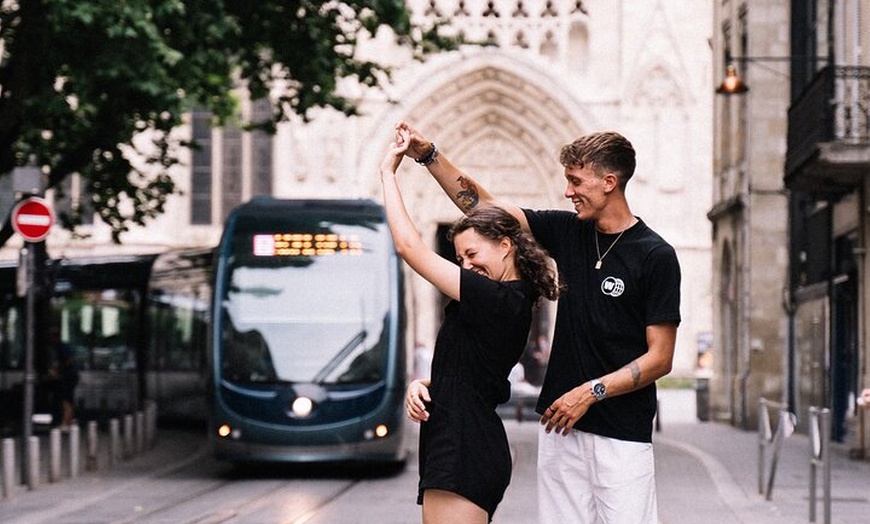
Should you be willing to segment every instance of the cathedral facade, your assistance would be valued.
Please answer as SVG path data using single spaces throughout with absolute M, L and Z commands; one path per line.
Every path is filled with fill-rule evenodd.
M 206 115 L 192 114 L 187 130 L 203 147 L 189 154 L 174 176 L 182 192 L 173 198 L 166 213 L 147 227 L 125 233 L 122 246 L 111 245 L 109 233 L 98 221 L 83 228 L 90 238 L 78 240 L 65 231 L 54 231 L 47 244 L 52 257 L 121 252 L 131 253 L 216 244 L 224 218 L 235 205 L 261 194 L 284 198 L 381 198 L 377 167 L 393 135 L 393 124 L 402 119 L 414 125 L 456 164 L 475 177 L 494 194 L 525 207 L 571 209 L 558 156 L 561 146 L 586 133 L 612 129 L 628 137 L 637 149 L 637 171 L 626 192 L 633 211 L 675 247 L 683 270 L 682 315 L 674 373 L 691 378 L 698 369 L 700 356 L 709 350 L 711 323 L 711 226 L 705 215 L 711 205 L 712 106 L 711 38 L 712 1 L 693 2 L 690 10 L 680 0 L 586 0 L 581 2 L 532 0 L 408 0 L 415 22 L 446 21 L 446 28 L 472 42 L 488 42 L 495 45 L 469 45 L 419 61 L 394 45 L 387 28 L 363 44 L 361 54 L 390 65 L 395 73 L 384 89 L 364 89 L 349 83 L 342 88 L 358 105 L 361 115 L 351 118 L 326 109 L 310 113 L 310 122 L 296 121 L 282 125 L 274 136 L 228 128 L 210 129 Z M 412 217 L 426 239 L 438 247 L 438 232 L 460 215 L 423 168 L 407 161 L 401 168 L 401 181 Z M 411 313 L 410 340 L 432 348 L 442 309 L 436 290 L 409 272 L 408 302 Z M 261 103 L 242 103 L 247 117 L 265 109 Z M 541 334 L 547 336 L 549 314 L 545 314 Z

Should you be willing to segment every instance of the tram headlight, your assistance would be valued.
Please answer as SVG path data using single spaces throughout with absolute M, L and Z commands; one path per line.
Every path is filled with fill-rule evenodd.
M 225 438 L 230 437 L 235 440 L 241 439 L 241 430 L 238 428 L 233 428 L 227 424 L 221 424 L 217 429 L 217 433 L 220 437 Z
M 386 437 L 389 433 L 389 427 L 385 424 L 379 424 L 373 429 L 366 429 L 363 433 L 363 437 L 367 440 L 371 440 L 374 438 L 382 438 Z
M 293 414 L 297 417 L 302 418 L 308 417 L 311 413 L 313 408 L 313 403 L 311 399 L 307 397 L 301 396 L 295 399 L 292 404 L 292 410 Z

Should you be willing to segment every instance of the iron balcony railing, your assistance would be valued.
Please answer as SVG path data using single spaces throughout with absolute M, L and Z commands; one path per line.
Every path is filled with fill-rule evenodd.
M 858 66 L 827 66 L 820 70 L 815 79 L 792 104 L 788 113 L 788 137 L 786 163 L 786 175 L 791 175 L 816 153 L 821 143 L 840 142 L 845 144 L 870 145 L 870 67 Z

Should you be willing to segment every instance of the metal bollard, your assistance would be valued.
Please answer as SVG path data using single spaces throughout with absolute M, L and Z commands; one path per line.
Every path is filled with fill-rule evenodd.
M 35 436 L 31 436 L 28 440 L 27 445 L 27 451 L 28 465 L 26 483 L 29 490 L 33 490 L 37 489 L 39 482 L 40 452 L 40 446 L 39 437 Z
M 830 447 L 831 414 L 828 408 L 809 407 L 811 452 L 810 461 L 809 501 L 809 522 L 816 522 L 817 482 L 818 467 L 822 467 L 823 512 L 824 524 L 830 524 L 831 520 L 831 465 L 829 452 Z
M 50 429 L 49 440 L 49 472 L 48 479 L 49 483 L 54 483 L 60 481 L 61 471 L 61 433 L 60 428 L 54 428 Z
M 152 449 L 155 445 L 156 439 L 157 411 L 156 403 L 153 401 L 149 401 L 146 407 L 146 445 L 148 449 Z
M 119 426 L 119 421 L 116 417 L 109 420 L 109 466 L 112 467 L 120 460 L 121 448 Z
M 135 453 L 138 454 L 143 452 L 145 448 L 145 417 L 144 412 L 140 410 L 135 413 Z
M 759 398 L 759 404 L 758 427 L 759 438 L 758 453 L 758 494 L 764 494 L 765 490 L 764 481 L 765 475 L 766 453 L 766 449 L 772 440 L 773 436 L 769 415 L 768 402 L 765 398 Z
M 87 453 L 86 466 L 87 470 L 92 471 L 96 470 L 98 467 L 97 455 L 98 445 L 98 429 L 96 421 L 89 421 L 87 425 Z
M 11 498 L 15 484 L 16 465 L 15 462 L 15 441 L 11 438 L 3 438 L 2 443 L 3 469 L 3 496 L 5 500 Z
M 789 412 L 784 404 L 774 403 L 762 398 L 759 402 L 759 438 L 758 471 L 759 493 L 765 495 L 766 500 L 771 501 L 778 460 L 783 440 L 793 434 L 796 422 L 796 417 L 793 413 Z M 768 407 L 775 404 L 779 409 L 779 415 L 776 430 L 771 430 Z M 770 469 L 767 475 L 766 487 L 764 483 L 766 459 L 766 449 L 769 445 L 773 447 L 770 463 Z
M 132 457 L 134 453 L 134 439 L 133 416 L 129 414 L 126 414 L 123 419 L 124 426 L 123 429 L 124 451 L 124 458 L 128 459 Z
M 69 438 L 69 454 L 70 460 L 69 465 L 71 478 L 76 478 L 79 473 L 80 456 L 81 452 L 80 441 L 80 428 L 77 424 L 73 424 L 70 429 Z

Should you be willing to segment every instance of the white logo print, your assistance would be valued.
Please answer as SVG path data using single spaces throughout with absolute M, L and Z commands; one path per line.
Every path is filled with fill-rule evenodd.
M 625 291 L 625 286 L 622 279 L 615 277 L 609 276 L 602 281 L 601 288 L 602 293 L 614 297 L 618 297 Z

